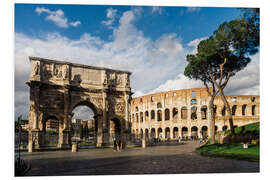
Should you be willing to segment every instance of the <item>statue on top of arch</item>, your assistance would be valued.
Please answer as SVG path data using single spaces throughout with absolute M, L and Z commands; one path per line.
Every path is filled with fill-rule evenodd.
M 40 67 L 39 62 L 37 62 L 34 68 L 34 75 L 39 75 L 40 73 Z

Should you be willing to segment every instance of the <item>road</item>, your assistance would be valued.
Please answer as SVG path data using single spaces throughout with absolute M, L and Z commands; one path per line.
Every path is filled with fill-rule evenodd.
M 189 142 L 184 145 L 161 146 L 147 147 L 146 149 L 138 148 L 130 148 L 123 150 L 120 152 L 114 152 L 111 148 L 95 149 L 82 149 L 75 153 L 68 151 L 58 151 L 38 152 L 30 153 L 24 152 L 22 156 L 24 160 L 31 164 L 31 169 L 28 174 L 30 176 L 43 176 L 78 175 L 115 175 L 138 174 L 170 174 L 193 173 L 232 173 L 255 172 L 259 172 L 259 162 L 252 162 L 241 160 L 207 157 L 196 154 L 195 149 L 199 146 L 198 142 Z

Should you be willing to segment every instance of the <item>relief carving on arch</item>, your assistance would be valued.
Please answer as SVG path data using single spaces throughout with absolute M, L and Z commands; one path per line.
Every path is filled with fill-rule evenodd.
M 91 97 L 90 100 L 94 105 L 100 109 L 103 109 L 102 101 L 103 101 L 101 98 L 97 97 Z
M 114 97 L 110 97 L 108 100 L 109 108 L 110 106 L 110 111 L 111 111 L 119 113 L 124 113 L 125 109 L 125 102 L 121 99 L 119 99 Z
M 54 96 L 46 96 L 41 99 L 43 109 L 44 108 L 54 108 L 56 109 L 63 108 L 64 104 L 63 103 L 63 97 L 58 95 Z
M 123 78 L 121 74 L 117 74 L 116 83 L 117 86 L 121 86 L 124 81 L 123 82 Z
M 115 112 L 119 112 L 123 113 L 125 109 L 125 103 L 123 102 L 117 102 L 115 108 Z
M 52 65 L 50 64 L 44 64 L 43 67 L 42 71 L 43 69 L 43 76 L 46 78 L 51 78 L 52 76 Z
M 112 86 L 116 86 L 116 73 L 111 73 L 109 76 L 109 85 Z
M 62 66 L 60 65 L 55 64 L 54 69 L 54 73 L 53 73 L 55 77 L 60 78 L 62 78 Z
M 64 79 L 68 79 L 69 77 L 69 66 L 67 65 L 65 65 L 63 71 L 63 77 Z

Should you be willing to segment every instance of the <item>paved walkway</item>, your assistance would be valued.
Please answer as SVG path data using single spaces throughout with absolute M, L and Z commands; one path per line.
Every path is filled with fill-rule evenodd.
M 33 176 L 37 175 L 41 176 L 46 175 L 52 176 L 63 175 L 102 175 L 147 174 L 169 174 L 192 173 L 231 173 L 254 172 L 259 172 L 259 162 L 250 162 L 241 160 L 207 157 L 198 155 L 194 152 L 196 147 L 198 147 L 198 142 L 190 142 L 185 145 L 162 146 L 150 147 L 145 149 L 139 148 L 134 148 L 126 149 L 120 152 L 114 152 L 111 148 L 97 149 L 83 149 L 76 153 L 73 153 L 69 151 L 55 151 L 45 152 L 23 153 L 23 158 L 31 164 L 32 168 L 28 175 Z

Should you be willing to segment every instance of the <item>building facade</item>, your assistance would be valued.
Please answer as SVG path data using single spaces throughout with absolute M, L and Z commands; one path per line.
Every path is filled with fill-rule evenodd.
M 136 137 L 141 137 L 144 135 L 148 138 L 159 138 L 164 140 L 169 139 L 187 138 L 194 137 L 201 138 L 199 137 L 209 136 L 210 122 L 209 100 L 210 99 L 205 88 L 196 88 L 192 89 L 178 90 L 146 95 L 144 96 L 135 98 L 131 100 L 131 133 L 136 135 Z M 229 101 L 231 107 L 233 118 L 234 126 L 240 126 L 259 121 L 260 117 L 259 112 L 260 101 L 258 96 L 249 96 L 244 95 L 240 96 L 227 96 L 227 100 Z M 229 122 L 226 110 L 221 97 L 217 96 L 214 102 L 215 106 L 214 110 L 216 115 L 215 130 L 218 131 L 229 129 Z

